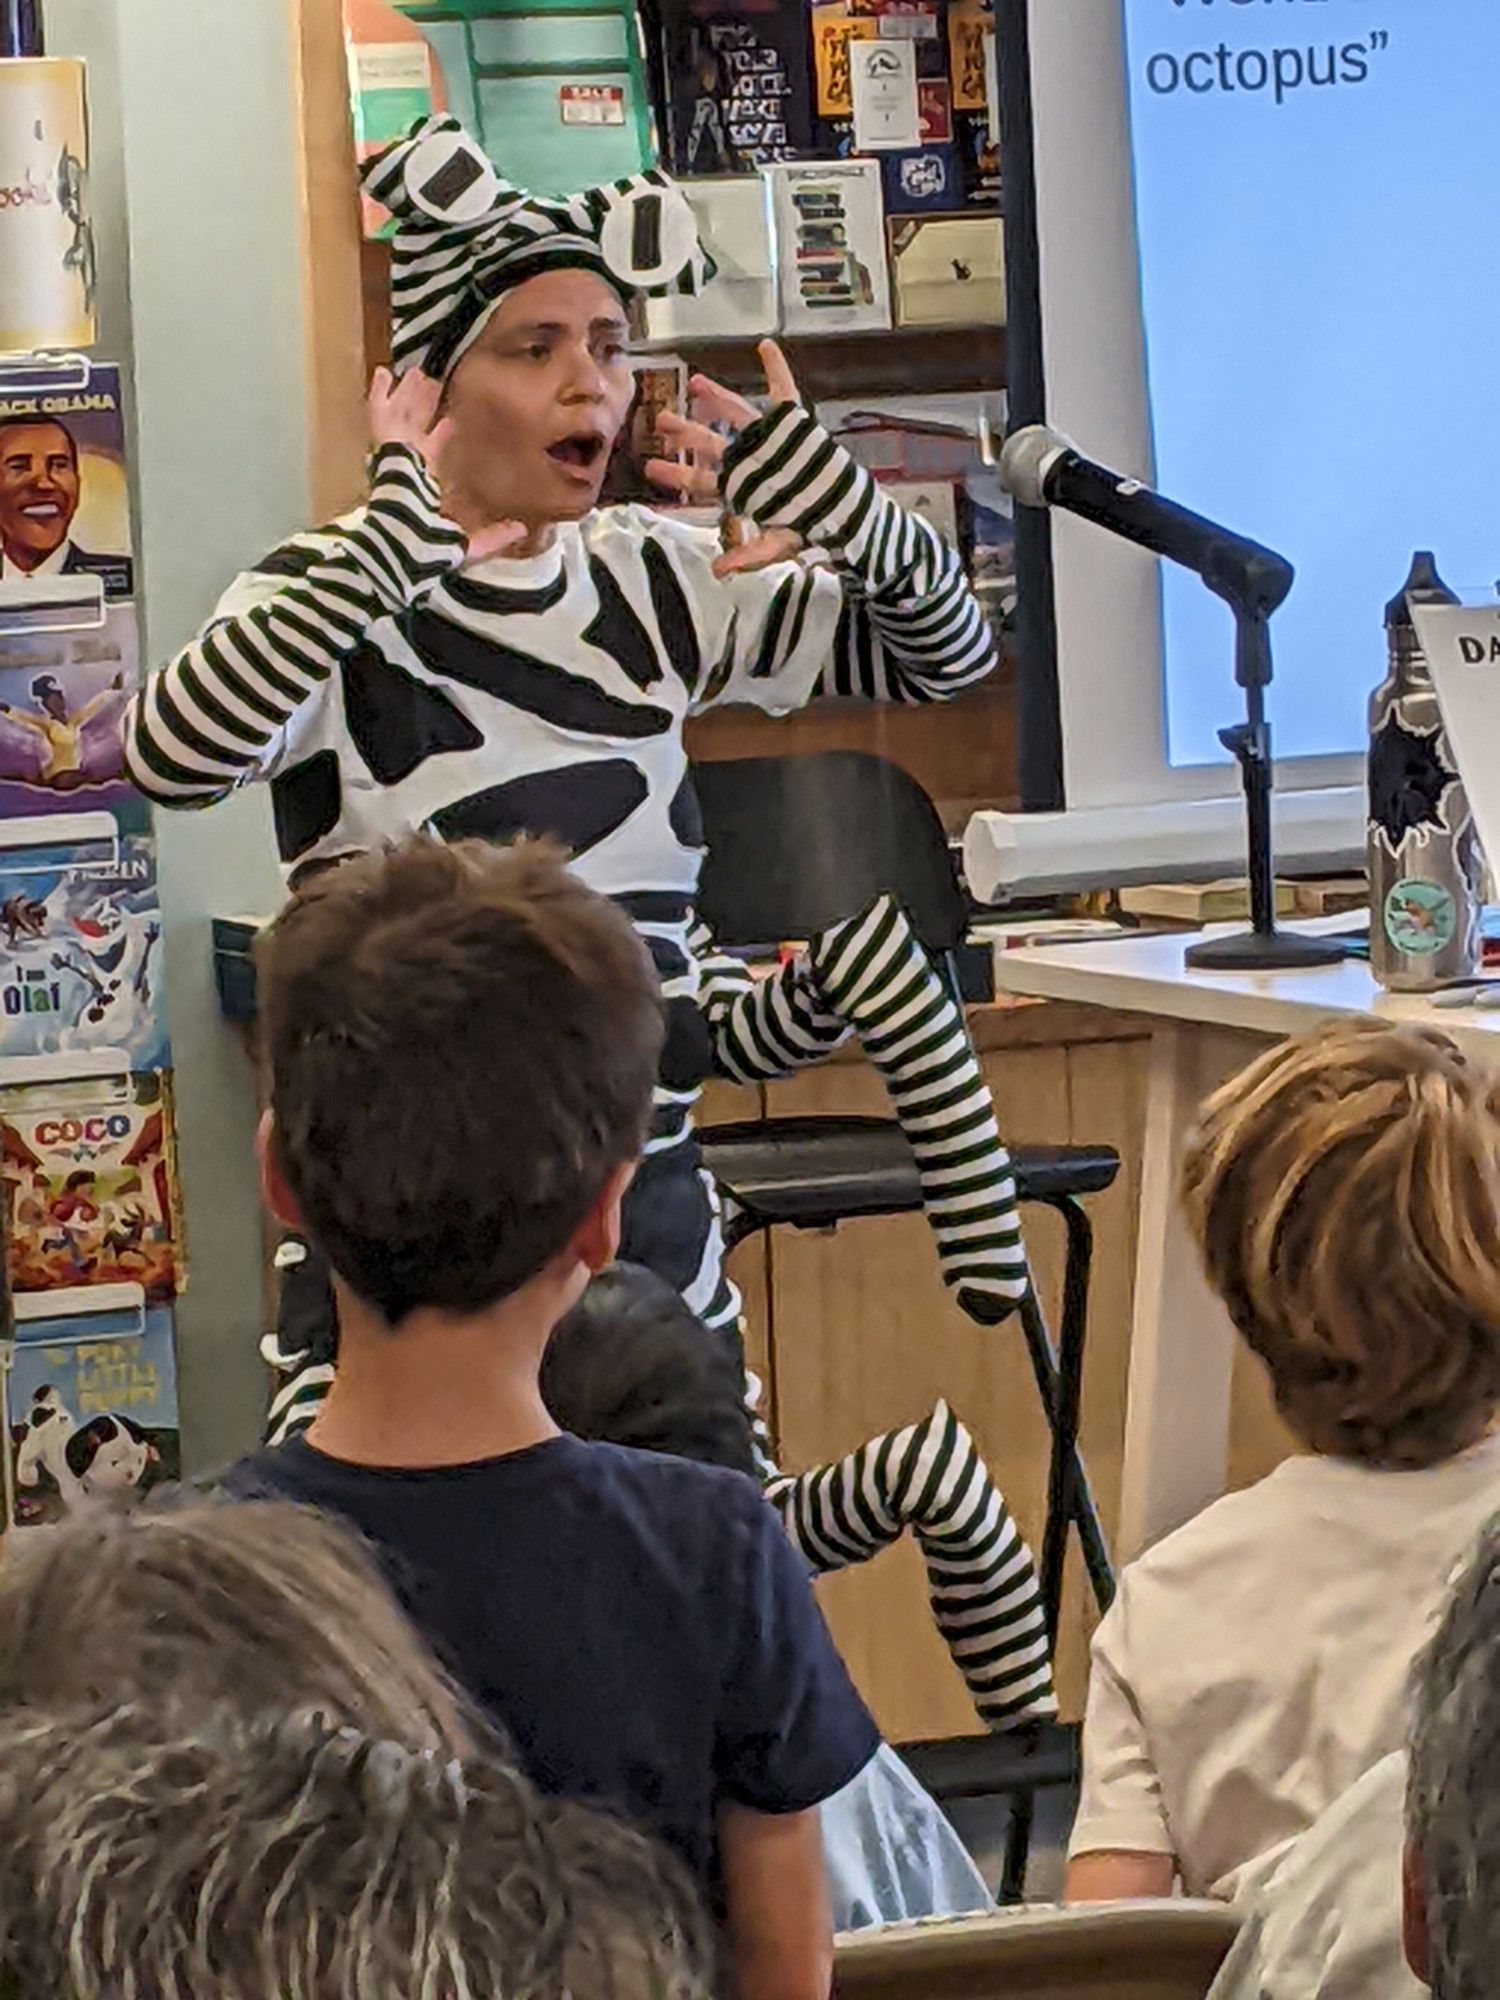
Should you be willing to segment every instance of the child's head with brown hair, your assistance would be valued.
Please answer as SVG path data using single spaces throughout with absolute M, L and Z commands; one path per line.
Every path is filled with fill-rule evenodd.
M 346 1285 L 394 1327 L 420 1306 L 469 1315 L 487 1310 L 550 1266 L 599 1207 L 615 1207 L 645 1136 L 663 1023 L 657 981 L 650 959 L 626 916 L 568 872 L 558 851 L 536 842 L 504 847 L 417 837 L 316 876 L 273 924 L 261 950 L 262 1016 L 270 1079 L 270 1194 L 287 1220 L 301 1220 Z
M 576 2000 L 706 2000 L 708 1948 L 704 1921 L 678 1866 L 628 1825 L 537 1792 L 496 1734 L 467 1710 L 351 1535 L 309 1511 L 278 1502 L 219 1503 L 80 1513 L 58 1528 L 26 1534 L 0 1573 L 0 1993 L 243 2000 L 404 2000 L 421 1992 L 569 1994 Z
M 1183 1196 L 1209 1278 L 1239 1331 L 1268 1368 L 1281 1413 L 1302 1441 L 1318 1452 L 1400 1469 L 1434 1465 L 1480 1439 L 1500 1402 L 1500 1078 L 1473 1069 L 1445 1035 L 1364 1020 L 1331 1026 L 1273 1048 L 1209 1097 L 1183 1166 Z

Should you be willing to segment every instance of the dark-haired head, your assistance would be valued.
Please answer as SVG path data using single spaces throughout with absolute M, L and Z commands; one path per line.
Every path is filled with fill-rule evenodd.
M 556 1422 L 575 1435 L 678 1456 L 754 1474 L 755 1458 L 739 1360 L 727 1344 L 703 1325 L 669 1284 L 645 1268 L 620 1262 L 598 1275 L 552 1336 L 541 1370 L 541 1393 Z

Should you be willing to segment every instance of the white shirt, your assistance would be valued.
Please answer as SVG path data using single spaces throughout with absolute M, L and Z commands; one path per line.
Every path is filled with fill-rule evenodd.
M 1401 1874 L 1407 1758 L 1402 1752 L 1383 1759 L 1321 1816 L 1311 1829 L 1292 1845 L 1249 1906 L 1244 1925 L 1212 1988 L 1208 2000 L 1421 2000 L 1426 1991 L 1405 1965 L 1401 1933 Z
M 61 574 L 73 546 L 71 538 L 66 538 L 56 549 L 29 569 L 23 569 L 8 562 L 0 550 L 0 583 L 13 582 L 25 582 L 37 577 Z
M 1367 1770 L 1405 1742 L 1409 1670 L 1433 1627 L 1453 1572 L 1500 1501 L 1499 1434 L 1437 1467 L 1415 1472 L 1382 1471 L 1327 1457 L 1294 1457 L 1252 1488 L 1219 1500 L 1124 1571 L 1117 1600 L 1096 1633 L 1084 1733 L 1083 1795 L 1069 1851 L 1075 1854 L 1111 1849 L 1176 1855 L 1186 1892 L 1232 1899 L 1247 1886 L 1247 1868 L 1295 1838 Z
M 845 1933 L 885 1924 L 994 1911 L 994 1902 L 978 1869 L 943 1812 L 891 1747 L 883 1741 L 873 1758 L 851 1782 L 821 1805 L 821 1826 L 835 1931 Z

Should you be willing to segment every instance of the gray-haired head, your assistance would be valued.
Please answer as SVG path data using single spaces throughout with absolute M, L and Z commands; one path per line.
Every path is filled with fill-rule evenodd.
M 449 2000 L 707 2000 L 710 1984 L 702 1920 L 680 1871 L 640 1834 L 599 1814 L 540 1796 L 524 1777 L 492 1755 L 454 1761 L 341 1726 L 313 1712 L 247 1718 L 222 1706 L 196 1711 L 171 1701 L 90 1715 L 17 1711 L 0 1724 L 0 1988 L 19 1995 L 106 1994 L 125 2000 Z
M 1408 1951 L 1440 2000 L 1489 2000 L 1500 1977 L 1500 1519 L 1497 1515 L 1483 1531 L 1477 1552 L 1459 1577 L 1435 1636 L 1417 1666 L 1407 1805 L 1407 1831 L 1409 1848 Z

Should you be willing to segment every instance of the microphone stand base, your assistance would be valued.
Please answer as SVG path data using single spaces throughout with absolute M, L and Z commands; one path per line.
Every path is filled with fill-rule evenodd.
M 1267 933 L 1254 930 L 1207 938 L 1185 949 L 1184 964 L 1194 970 L 1252 973 L 1323 967 L 1341 962 L 1346 955 L 1342 941 L 1273 929 Z

